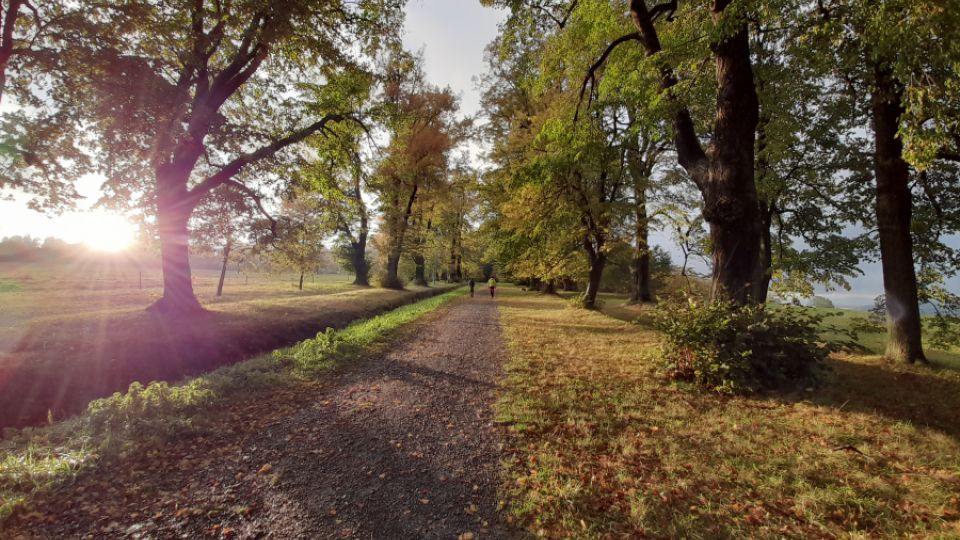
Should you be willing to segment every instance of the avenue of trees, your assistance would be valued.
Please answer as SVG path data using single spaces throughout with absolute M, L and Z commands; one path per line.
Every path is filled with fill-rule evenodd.
M 677 270 L 686 277 L 692 261 L 704 259 L 711 272 L 710 298 L 742 306 L 765 303 L 772 295 L 813 297 L 815 286 L 846 288 L 864 260 L 882 263 L 889 357 L 903 362 L 926 361 L 921 340 L 926 327 L 937 339 L 956 334 L 959 299 L 944 286 L 960 267 L 960 255 L 947 242 L 960 231 L 960 14 L 942 4 L 910 1 L 797 0 L 476 0 L 509 12 L 488 52 L 489 72 L 481 79 L 484 121 L 463 118 L 456 93 L 427 82 L 420 57 L 399 46 L 404 0 L 204 0 L 95 2 L 3 0 L 0 26 L 0 189 L 29 194 L 36 209 L 68 209 L 78 198 L 73 181 L 86 174 L 103 175 L 103 203 L 141 214 L 162 255 L 164 295 L 151 309 L 180 315 L 202 309 L 192 289 L 189 249 L 217 250 L 225 270 L 233 252 L 252 249 L 302 273 L 328 248 L 362 287 L 374 281 L 388 287 L 502 274 L 546 289 L 582 290 L 582 305 L 596 308 L 598 291 L 612 278 L 623 282 L 635 303 L 657 300 L 652 269 L 670 266 L 650 238 L 653 230 L 671 235 L 684 256 Z M 487 169 L 471 168 L 465 146 L 479 133 L 488 144 Z M 936 306 L 940 317 L 928 325 L 920 318 L 920 303 Z
M 521 276 L 543 280 L 586 274 L 585 306 L 593 306 L 607 254 L 624 242 L 635 246 L 634 299 L 649 300 L 649 229 L 671 230 L 686 254 L 708 253 L 712 275 L 711 298 L 743 306 L 767 301 L 769 293 L 812 295 L 814 286 L 846 287 L 864 259 L 882 262 L 888 336 L 887 357 L 904 362 L 924 361 L 919 302 L 931 302 L 941 311 L 940 327 L 956 324 L 956 298 L 943 285 L 960 267 L 957 251 L 944 243 L 959 227 L 957 205 L 960 114 L 957 101 L 960 59 L 960 14 L 935 3 L 912 2 L 733 0 L 652 2 L 639 0 L 483 0 L 487 4 L 509 9 L 509 17 L 488 53 L 490 72 L 484 83 L 494 170 L 486 176 L 491 218 L 499 224 L 493 248 Z M 700 215 L 710 231 L 703 241 L 697 239 Z
M 327 248 L 354 274 L 356 285 L 369 286 L 376 256 L 383 258 L 381 284 L 401 288 L 408 270 L 418 285 L 433 279 L 462 280 L 464 249 L 471 231 L 474 206 L 475 174 L 455 160 L 470 123 L 457 117 L 458 100 L 449 89 L 434 88 L 425 81 L 419 56 L 401 50 L 397 32 L 403 21 L 403 0 L 326 1 L 262 0 L 235 2 L 214 0 L 94 2 L 31 2 L 14 0 L 4 3 L 0 49 L 0 97 L 5 108 L 0 135 L 0 189 L 33 195 L 32 206 L 54 210 L 69 208 L 78 197 L 72 180 L 86 174 L 103 175 L 103 203 L 142 215 L 162 259 L 163 295 L 150 309 L 179 315 L 202 310 L 192 289 L 189 250 L 220 253 L 223 262 L 218 296 L 230 258 L 241 252 L 263 256 L 303 277 Z

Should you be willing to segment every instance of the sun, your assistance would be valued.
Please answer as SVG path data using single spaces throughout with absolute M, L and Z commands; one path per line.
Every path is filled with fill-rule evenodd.
M 122 216 L 99 211 L 93 211 L 78 216 L 75 224 L 76 228 L 72 233 L 84 244 L 93 250 L 108 252 L 117 252 L 125 250 L 132 245 L 136 238 L 137 227 Z

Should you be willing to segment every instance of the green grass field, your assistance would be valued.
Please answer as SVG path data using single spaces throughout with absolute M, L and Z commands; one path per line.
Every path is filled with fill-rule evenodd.
M 32 264 L 0 266 L 0 338 L 0 427 L 28 425 L 52 417 L 59 419 L 82 410 L 88 401 L 127 387 L 133 381 L 175 380 L 239 361 L 314 335 L 319 329 L 343 327 L 352 320 L 373 315 L 430 293 L 421 287 L 402 291 L 354 287 L 346 275 L 306 276 L 303 292 L 297 289 L 297 275 L 232 275 L 221 298 L 214 297 L 218 272 L 198 270 L 194 274 L 195 289 L 208 312 L 185 318 L 158 317 L 144 310 L 161 295 L 159 275 L 145 275 L 143 289 L 135 266 L 98 261 L 74 265 Z
M 842 356 L 830 359 L 828 376 L 820 388 L 783 395 L 736 397 L 698 393 L 658 373 L 659 336 L 648 325 L 628 323 L 649 308 L 624 307 L 608 296 L 603 313 L 571 308 L 564 299 L 503 287 L 499 303 L 511 355 L 497 419 L 508 428 L 506 488 L 510 519 L 533 535 L 548 538 L 949 538 L 960 538 L 960 375 L 952 370 L 890 365 L 873 356 Z

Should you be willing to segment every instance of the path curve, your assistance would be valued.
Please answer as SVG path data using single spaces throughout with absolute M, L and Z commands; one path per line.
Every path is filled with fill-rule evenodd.
M 51 492 L 25 513 L 11 522 L 7 533 L 16 538 L 53 538 L 94 536 L 98 538 L 177 538 L 227 536 L 237 538 L 504 538 L 510 534 L 497 518 L 497 491 L 501 442 L 491 411 L 504 354 L 495 301 L 479 293 L 476 298 L 464 298 L 412 324 L 404 341 L 381 356 L 332 371 L 309 396 L 281 396 L 250 405 L 249 419 L 269 408 L 282 411 L 271 419 L 246 426 L 225 426 L 223 435 L 169 445 L 167 453 L 141 471 L 121 463 L 80 477 L 76 483 Z M 90 492 L 104 492 L 90 501 Z

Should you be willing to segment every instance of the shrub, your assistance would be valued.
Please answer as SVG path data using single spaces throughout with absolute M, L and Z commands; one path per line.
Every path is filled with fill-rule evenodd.
M 769 389 L 786 389 L 809 386 L 816 383 L 828 355 L 847 344 L 822 342 L 820 335 L 824 315 L 804 309 L 788 308 L 769 309 L 763 305 L 752 305 L 738 308 L 729 303 L 699 304 L 691 300 L 686 303 L 663 303 L 655 314 L 655 326 L 664 333 L 665 341 L 661 357 L 670 378 L 691 382 L 701 389 L 726 393 L 749 393 Z M 851 332 L 833 328 L 829 329 L 850 337 Z

